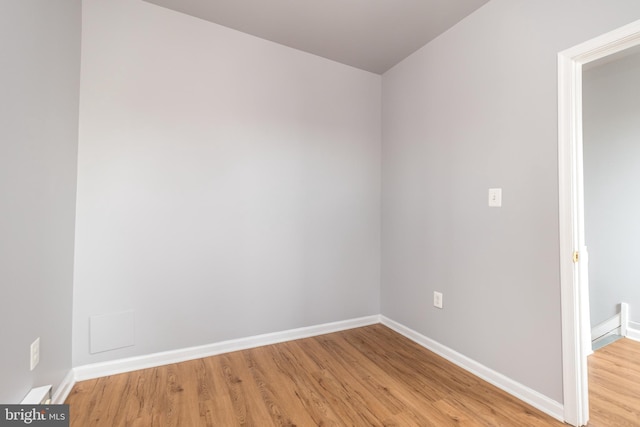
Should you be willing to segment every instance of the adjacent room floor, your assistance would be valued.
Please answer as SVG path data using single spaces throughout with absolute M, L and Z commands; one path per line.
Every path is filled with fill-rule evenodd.
M 640 342 L 622 338 L 597 350 L 588 358 L 589 371 L 590 427 L 635 426 L 640 426 Z

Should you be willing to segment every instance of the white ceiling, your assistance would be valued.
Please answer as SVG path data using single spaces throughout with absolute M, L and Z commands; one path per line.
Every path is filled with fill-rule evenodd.
M 362 69 L 381 74 L 489 1 L 487 0 L 265 0 L 145 0 L 155 4 L 259 37 Z

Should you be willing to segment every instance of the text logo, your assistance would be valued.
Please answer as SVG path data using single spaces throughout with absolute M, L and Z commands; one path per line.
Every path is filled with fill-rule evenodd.
M 0 427 L 11 426 L 28 426 L 51 427 L 69 427 L 69 405 L 0 405 Z

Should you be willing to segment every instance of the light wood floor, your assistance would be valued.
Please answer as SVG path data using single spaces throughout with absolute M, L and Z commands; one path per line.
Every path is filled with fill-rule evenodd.
M 609 427 L 640 426 L 640 343 L 624 338 L 595 351 L 588 359 L 589 373 L 589 384 L 590 416 L 589 427 Z
M 76 383 L 67 401 L 70 405 L 71 426 L 146 426 L 358 426 L 560 426 L 564 425 L 439 357 L 382 325 L 374 325 L 356 329 L 118 375 Z

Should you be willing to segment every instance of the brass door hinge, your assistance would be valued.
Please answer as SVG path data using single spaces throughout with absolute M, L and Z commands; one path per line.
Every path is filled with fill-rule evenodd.
M 574 251 L 573 254 L 572 259 L 574 264 L 575 263 L 579 262 L 579 253 L 578 251 Z

